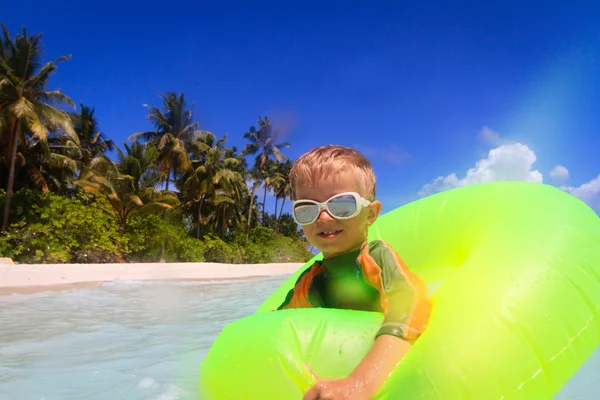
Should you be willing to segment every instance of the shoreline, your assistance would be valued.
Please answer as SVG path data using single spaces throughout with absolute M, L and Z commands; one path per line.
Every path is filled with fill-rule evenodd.
M 0 264 L 0 296 L 15 294 L 29 294 L 50 291 L 56 291 L 89 288 L 109 282 L 126 280 L 143 281 L 206 281 L 244 279 L 293 274 L 304 264 L 300 263 L 239 264 L 203 263 L 133 263 L 129 264 L 22 264 L 18 265 Z

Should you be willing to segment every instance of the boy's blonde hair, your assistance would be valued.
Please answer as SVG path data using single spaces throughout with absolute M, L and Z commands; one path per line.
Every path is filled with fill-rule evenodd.
M 316 148 L 305 153 L 299 158 L 295 162 L 290 172 L 290 181 L 292 185 L 292 194 L 294 199 L 296 199 L 296 187 L 299 185 L 309 185 L 319 179 L 325 179 L 332 175 L 336 175 L 342 172 L 353 171 L 356 175 L 359 184 L 362 190 L 360 194 L 370 201 L 375 200 L 376 190 L 376 179 L 372 167 L 371 162 L 358 151 L 352 148 L 335 145 L 325 145 Z

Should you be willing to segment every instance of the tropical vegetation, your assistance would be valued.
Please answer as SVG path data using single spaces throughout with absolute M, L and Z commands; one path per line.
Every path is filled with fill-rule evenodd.
M 0 255 L 22 262 L 38 262 L 213 261 L 235 263 L 254 263 L 292 261 L 303 262 L 311 256 L 306 242 L 290 215 L 284 212 L 285 203 L 290 197 L 289 173 L 292 161 L 284 154 L 291 144 L 279 140 L 268 117 L 259 117 L 256 125 L 239 134 L 248 142 L 242 150 L 227 145 L 227 134 L 221 136 L 200 127 L 200 122 L 194 120 L 194 104 L 190 105 L 184 93 L 166 92 L 156 99 L 158 104 L 147 106 L 147 118 L 152 128 L 133 133 L 120 145 L 101 130 L 94 107 L 80 103 L 78 108 L 69 96 L 51 87 L 51 76 L 70 55 L 43 63 L 42 34 L 29 34 L 26 29 L 12 37 L 3 24 L 0 45 L 0 204 L 3 212 L 0 233 Z M 275 208 L 269 211 L 264 207 L 269 193 L 275 196 Z

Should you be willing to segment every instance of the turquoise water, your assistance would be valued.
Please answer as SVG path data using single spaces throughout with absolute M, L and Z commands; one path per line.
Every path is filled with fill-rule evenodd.
M 253 313 L 260 303 L 285 280 L 285 276 L 258 279 L 214 282 L 164 282 L 158 283 L 124 282 L 107 284 L 100 287 L 60 292 L 0 297 L 0 399 L 39 400 L 101 399 L 156 400 L 196 399 L 198 365 L 225 324 Z M 555 400 L 577 399 L 582 400 L 597 399 L 600 388 L 600 350 L 594 355 L 558 395 Z
M 0 400 L 68 400 L 73 399 L 110 400 L 168 400 L 197 398 L 197 381 L 199 364 L 224 325 L 254 312 L 260 303 L 282 283 L 287 276 L 216 282 L 149 283 L 129 282 L 107 284 L 100 287 L 68 291 L 0 297 Z

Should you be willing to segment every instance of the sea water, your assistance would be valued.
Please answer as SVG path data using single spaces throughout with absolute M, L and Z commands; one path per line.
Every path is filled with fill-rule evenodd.
M 80 399 L 99 400 L 140 399 L 165 400 L 197 398 L 197 388 L 199 365 L 217 336 L 226 324 L 251 314 L 288 276 L 255 279 L 205 282 L 116 282 L 93 288 L 0 297 L 0 400 L 59 400 Z
M 79 399 L 102 400 L 155 400 L 196 399 L 199 364 L 225 325 L 254 312 L 261 302 L 285 280 L 287 276 L 243 280 L 200 282 L 116 282 L 93 288 L 0 297 L 0 400 L 62 400 Z M 561 391 L 556 400 L 577 399 L 596 400 L 600 385 L 600 351 L 598 351 Z

